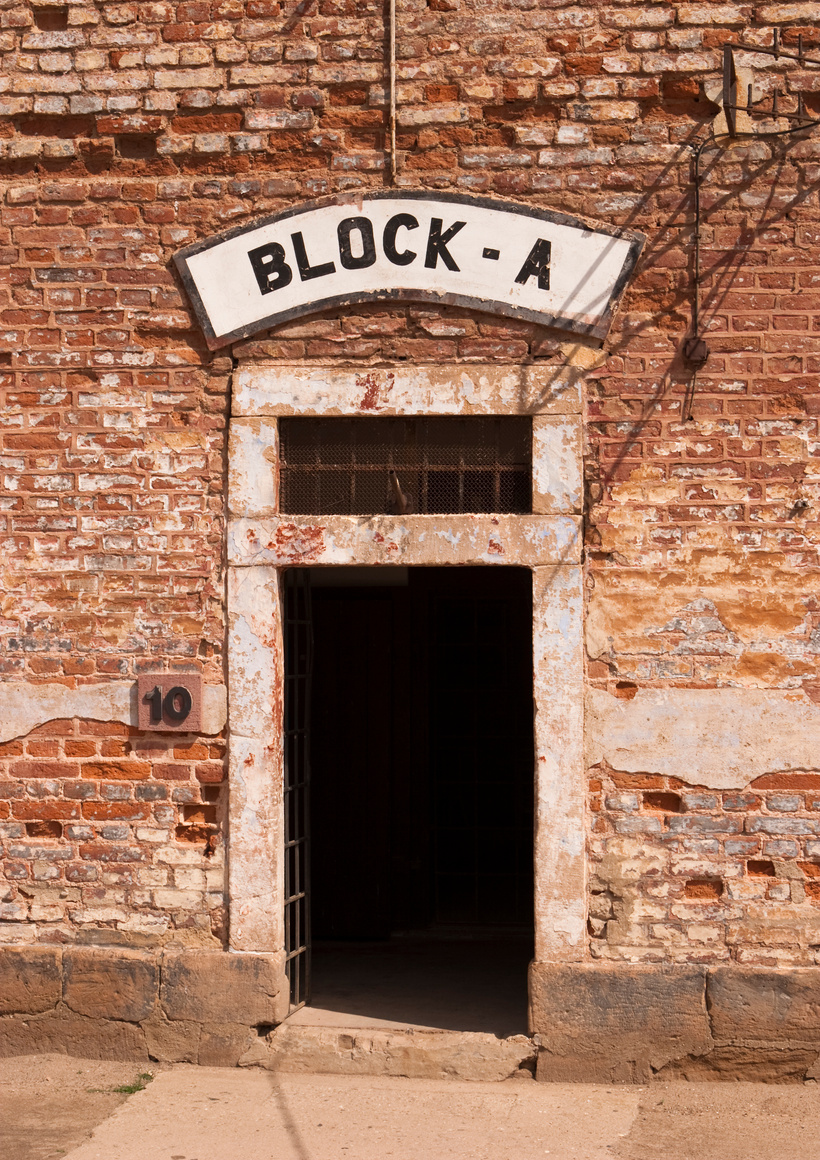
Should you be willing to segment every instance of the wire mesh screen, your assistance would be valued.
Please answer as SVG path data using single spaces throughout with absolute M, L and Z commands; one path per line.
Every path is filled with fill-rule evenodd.
M 473 417 L 465 418 L 418 418 L 280 419 L 280 511 L 290 514 L 519 513 L 531 511 L 531 419 L 516 417 Z

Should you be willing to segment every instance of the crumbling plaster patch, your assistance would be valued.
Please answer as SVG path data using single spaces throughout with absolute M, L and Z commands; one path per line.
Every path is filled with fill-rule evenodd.
M 687 784 L 719 789 L 741 789 L 761 775 L 785 770 L 817 768 L 820 749 L 820 709 L 802 691 L 735 688 L 705 689 L 639 689 L 631 700 L 620 699 L 605 690 L 591 688 L 586 693 L 586 760 L 588 767 L 603 761 L 621 771 L 676 777 Z
M 51 720 L 79 719 L 118 722 L 137 727 L 137 684 L 132 681 L 115 681 L 72 688 L 56 683 L 38 683 L 21 680 L 0 684 L 0 743 L 27 735 L 33 729 Z M 198 732 L 208 735 L 219 734 L 227 721 L 227 689 L 225 685 L 203 685 L 202 725 Z

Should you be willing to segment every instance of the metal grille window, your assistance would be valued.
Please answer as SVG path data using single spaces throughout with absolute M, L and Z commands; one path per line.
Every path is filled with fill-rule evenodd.
M 531 511 L 531 420 L 525 417 L 473 417 L 465 418 L 402 418 L 280 419 L 280 475 L 281 511 L 288 514 L 521 513 Z

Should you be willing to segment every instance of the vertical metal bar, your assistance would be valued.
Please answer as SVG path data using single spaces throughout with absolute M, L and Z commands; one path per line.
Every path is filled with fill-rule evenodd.
M 501 479 L 500 449 L 501 437 L 501 430 L 499 422 L 497 420 L 494 425 L 494 471 L 493 475 L 494 497 L 494 511 L 501 512 L 501 489 L 500 485 Z
M 286 574 L 285 587 L 285 785 L 284 789 L 285 843 L 285 905 L 286 971 L 289 983 L 291 1011 L 297 1009 L 309 999 L 310 974 L 309 849 L 309 793 L 310 771 L 309 738 L 313 639 L 309 575 L 305 569 L 292 569 Z
M 724 44 L 723 63 L 723 108 L 729 133 L 733 138 L 736 133 L 736 75 L 732 46 Z
M 395 185 L 397 172 L 396 145 L 396 108 L 397 104 L 396 95 L 396 0 L 389 0 L 389 91 L 390 111 L 389 115 L 390 159 L 390 170 L 391 184 Z

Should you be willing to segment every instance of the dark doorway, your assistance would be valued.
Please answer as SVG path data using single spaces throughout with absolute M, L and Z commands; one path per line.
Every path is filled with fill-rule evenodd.
M 312 1005 L 335 998 L 364 1014 L 432 1025 L 431 985 L 439 1008 L 470 995 L 471 1014 L 452 1017 L 488 1031 L 474 985 L 483 969 L 496 991 L 507 975 L 522 1016 L 513 1030 L 525 1030 L 526 963 L 532 955 L 533 825 L 532 604 L 530 571 L 511 567 L 307 570 L 312 610 L 312 664 L 310 686 L 310 908 L 314 948 Z M 398 990 L 384 990 L 385 972 L 396 977 Z

